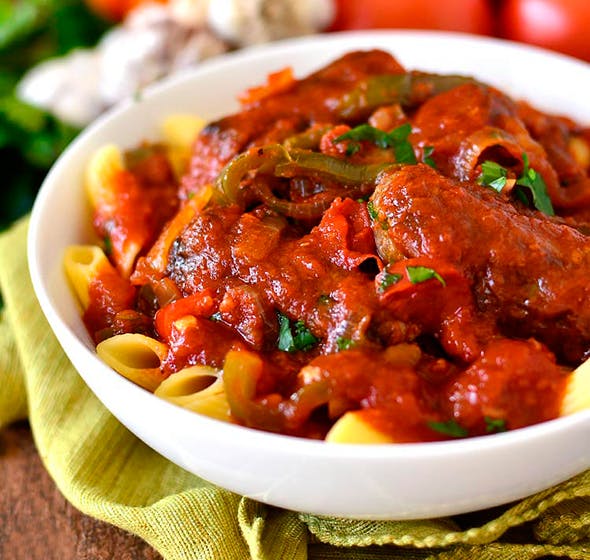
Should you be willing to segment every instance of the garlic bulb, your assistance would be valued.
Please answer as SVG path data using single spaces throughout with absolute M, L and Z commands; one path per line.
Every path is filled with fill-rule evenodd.
M 19 97 L 54 114 L 64 121 L 79 126 L 86 125 L 108 107 L 123 99 L 133 96 L 145 86 L 156 80 L 213 56 L 229 50 L 230 46 L 243 46 L 316 32 L 328 26 L 334 16 L 334 0 L 171 0 L 168 5 L 146 3 L 134 9 L 123 23 L 109 31 L 94 50 L 80 50 L 61 58 L 42 63 L 28 72 L 21 81 L 17 90 Z
M 327 27 L 333 19 L 335 10 L 333 0 L 214 0 L 209 2 L 208 15 L 208 22 L 212 29 L 227 41 L 237 46 L 246 46 L 291 37 L 310 34 L 321 30 Z
M 179 23 L 188 27 L 204 27 L 207 23 L 207 12 L 209 8 L 210 0 L 170 0 L 169 5 L 170 12 L 173 19 Z
M 123 24 L 109 31 L 94 50 L 78 50 L 64 57 L 44 62 L 30 70 L 19 83 L 17 93 L 21 99 L 52 113 L 64 121 L 80 127 L 85 126 L 107 108 L 121 100 L 133 96 L 144 87 L 158 79 L 228 50 L 228 45 L 204 26 L 204 15 L 199 25 L 189 25 L 178 21 L 167 6 L 156 4 L 146 4 L 134 10 Z M 207 7 L 207 0 L 201 0 L 202 6 Z M 194 0 L 189 3 L 196 5 Z
M 44 109 L 52 113 L 60 119 L 75 126 L 82 127 L 99 115 L 107 106 L 101 98 L 98 89 L 100 61 L 96 51 L 80 49 L 63 58 L 48 60 L 36 66 L 25 75 L 18 84 L 16 93 L 18 97 L 33 105 Z
M 143 87 L 156 80 L 185 67 L 227 50 L 226 44 L 204 28 L 188 27 L 177 22 L 165 6 L 153 4 L 134 10 L 122 26 L 108 34 L 98 47 L 101 53 L 101 76 L 100 89 L 102 97 L 109 105 L 132 95 Z

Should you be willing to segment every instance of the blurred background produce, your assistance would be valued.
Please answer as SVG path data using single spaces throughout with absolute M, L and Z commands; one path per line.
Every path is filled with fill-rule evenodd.
M 0 227 L 6 226 L 12 220 L 29 209 L 45 172 L 57 156 L 75 135 L 78 130 L 45 112 L 20 101 L 15 94 L 15 87 L 23 73 L 40 61 L 52 57 L 65 55 L 75 47 L 93 45 L 106 29 L 107 24 L 94 15 L 80 2 L 71 0 L 34 0 L 26 1 L 0 0 L 0 165 L 2 169 L 2 179 L 0 185 Z
M 28 211 L 47 170 L 59 154 L 81 129 L 114 103 L 139 93 L 147 84 L 229 50 L 291 37 L 327 31 L 381 28 L 437 29 L 496 36 L 543 46 L 590 61 L 590 41 L 586 32 L 590 25 L 590 2 L 584 0 L 196 0 L 0 0 L 0 163 L 4 171 L 0 189 L 0 230 Z

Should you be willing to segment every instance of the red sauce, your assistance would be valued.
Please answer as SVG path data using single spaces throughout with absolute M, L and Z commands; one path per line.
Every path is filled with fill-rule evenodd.
M 163 226 L 174 214 L 178 208 L 177 185 L 172 173 L 172 169 L 164 153 L 157 147 L 144 147 L 136 150 L 128 157 L 129 161 L 127 168 L 115 175 L 112 186 L 113 199 L 103 204 L 95 211 L 94 226 L 97 232 L 105 241 L 113 262 L 124 276 L 129 276 L 136 258 L 152 244 Z
M 374 84 L 406 72 L 392 57 L 381 52 L 351 53 L 305 80 L 288 81 L 250 97 L 241 112 L 210 124 L 196 140 L 191 166 L 177 193 L 181 201 L 213 182 L 227 162 L 248 147 L 283 142 L 306 146 L 282 161 L 279 151 L 250 150 L 240 161 L 263 160 L 240 175 L 232 195 L 220 194 L 179 228 L 158 285 L 138 274 L 139 297 L 128 281 L 104 275 L 91 288 L 92 304 L 85 317 L 89 330 L 121 332 L 136 327 L 119 319 L 122 311 L 134 311 L 170 349 L 162 369 L 168 374 L 197 363 L 224 368 L 226 390 L 236 421 L 251 427 L 307 437 L 323 437 L 341 414 L 356 409 L 375 427 L 400 442 L 425 441 L 486 434 L 530 425 L 557 417 L 568 373 L 590 355 L 590 250 L 581 217 L 590 215 L 588 175 L 565 151 L 570 136 L 584 137 L 579 125 L 515 102 L 495 89 L 469 81 L 453 88 L 437 78 L 412 88 L 398 101 Z M 523 152 L 544 181 L 559 217 L 551 217 L 527 205 L 508 188 L 499 193 L 478 183 L 484 161 L 491 159 L 505 168 L 508 180 L 524 172 Z M 334 144 L 336 138 L 367 121 L 385 126 L 412 125 L 408 141 L 418 162 L 374 172 L 397 160 L 399 145 L 380 145 L 371 137 Z M 153 162 L 130 171 L 125 181 L 145 182 L 147 177 L 160 177 L 146 208 L 157 213 L 157 232 L 162 228 L 170 188 L 165 171 Z M 129 225 L 146 215 L 121 205 Z M 361 107 L 348 119 L 341 111 L 352 100 Z M 172 301 L 157 299 L 161 283 L 166 281 Z M 318 154 L 319 165 L 306 163 L 309 153 Z M 141 247 L 149 249 L 151 233 Z M 122 233 L 121 246 L 130 238 Z
M 84 314 L 84 323 L 97 342 L 110 336 L 127 332 L 140 332 L 151 329 L 144 328 L 147 322 L 141 315 L 133 311 L 136 299 L 136 289 L 126 279 L 121 277 L 115 270 L 106 267 L 89 286 L 89 297 L 90 303 Z M 138 321 L 133 325 L 133 320 Z

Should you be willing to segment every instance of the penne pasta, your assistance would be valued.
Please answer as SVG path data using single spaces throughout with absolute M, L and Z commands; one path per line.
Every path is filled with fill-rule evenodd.
M 65 252 L 63 261 L 67 277 L 72 285 L 80 303 L 85 311 L 89 305 L 89 287 L 93 280 L 97 278 L 100 272 L 108 268 L 114 270 L 103 251 L 100 247 L 93 245 L 75 245 L 67 248 Z
M 168 346 L 150 337 L 140 334 L 120 334 L 107 339 L 97 345 L 97 354 L 106 364 L 125 377 L 140 386 L 152 392 L 162 383 L 163 376 L 160 367 L 168 352 Z
M 206 123 L 201 117 L 190 114 L 172 114 L 165 118 L 162 124 L 162 133 L 164 143 L 171 146 L 190 149 L 197 135 Z
M 138 256 L 149 247 L 167 221 L 172 218 L 178 207 L 178 202 L 175 198 L 178 185 L 168 158 L 161 146 L 146 144 L 123 155 L 117 146 L 111 144 L 102 147 L 95 152 L 87 167 L 86 174 L 86 189 L 94 211 L 93 222 L 96 231 L 109 248 L 109 257 L 121 274 L 126 278 L 130 276 Z
M 190 157 L 192 145 L 198 133 L 205 126 L 205 121 L 201 118 L 197 116 L 188 114 L 175 114 L 167 117 L 162 124 L 162 133 L 167 155 L 177 178 L 181 178 L 187 168 Z
M 198 365 L 186 368 L 173 374 L 161 383 L 153 394 L 180 406 L 210 417 L 229 422 L 231 420 L 229 404 L 228 404 L 220 371 L 211 367 Z
M 91 158 L 86 169 L 85 181 L 87 194 L 95 213 L 95 223 L 98 214 L 104 223 L 118 224 L 119 229 L 123 226 L 122 230 L 126 234 L 123 243 L 112 244 L 112 250 L 111 257 L 120 272 L 127 278 L 130 274 L 136 258 L 141 249 L 143 239 L 145 235 L 140 225 L 139 232 L 130 230 L 124 224 L 129 221 L 128 217 L 122 216 L 123 210 L 121 201 L 132 196 L 130 192 L 134 192 L 135 184 L 132 176 L 127 173 L 122 152 L 115 144 L 109 144 L 98 149 Z M 109 236 L 109 228 L 103 227 L 99 234 Z M 121 186 L 127 192 L 124 199 L 120 195 Z M 139 211 L 136 206 L 135 211 Z
M 590 359 L 584 362 L 575 370 L 571 374 L 568 380 L 561 405 L 560 413 L 561 417 L 567 415 L 587 409 L 590 409 Z
M 85 182 L 87 195 L 93 208 L 105 207 L 112 208 L 115 206 L 116 202 L 114 183 L 118 174 L 125 170 L 124 160 L 120 149 L 115 144 L 109 144 L 100 148 L 95 152 L 90 160 L 86 169 Z
M 568 146 L 569 150 L 578 164 L 584 168 L 588 168 L 590 165 L 590 146 L 587 141 L 583 138 L 579 137 L 572 137 L 569 142 Z
M 362 411 L 349 411 L 339 418 L 330 429 L 324 441 L 332 443 L 373 444 L 394 443 L 394 440 L 387 434 L 381 432 L 371 425 L 363 418 Z

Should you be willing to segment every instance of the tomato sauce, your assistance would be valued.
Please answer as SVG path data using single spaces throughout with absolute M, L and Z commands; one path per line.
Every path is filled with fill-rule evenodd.
M 153 266 L 159 275 L 136 274 L 120 282 L 102 275 L 91 289 L 92 304 L 85 318 L 91 333 L 148 331 L 168 345 L 169 353 L 162 367 L 167 376 L 195 363 L 223 368 L 226 391 L 235 421 L 254 428 L 321 439 L 346 411 L 358 411 L 369 424 L 401 443 L 483 435 L 522 427 L 557 417 L 569 372 L 590 355 L 590 253 L 585 221 L 590 212 L 588 169 L 567 147 L 590 136 L 577 123 L 543 113 L 473 79 L 408 73 L 386 52 L 350 53 L 304 80 L 287 80 L 246 98 L 241 112 L 208 125 L 196 139 L 190 167 L 169 204 L 170 180 L 150 165 L 130 171 L 134 181 L 158 184 L 147 206 L 166 208 L 152 223 L 163 238 L 175 231 L 165 266 Z M 213 184 L 214 196 L 182 226 L 165 224 L 177 208 Z M 142 241 L 135 270 L 150 270 L 150 234 Z M 135 324 L 120 312 L 130 310 L 143 319 Z
M 171 166 L 162 149 L 157 146 L 139 148 L 127 155 L 127 166 L 116 174 L 111 185 L 112 190 L 108 201 L 103 200 L 95 213 L 93 222 L 95 230 L 105 240 L 105 244 L 113 262 L 124 276 L 128 276 L 138 255 L 154 242 L 164 224 L 174 215 L 178 208 L 177 187 Z

